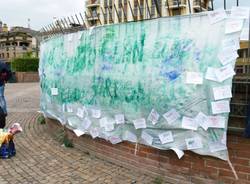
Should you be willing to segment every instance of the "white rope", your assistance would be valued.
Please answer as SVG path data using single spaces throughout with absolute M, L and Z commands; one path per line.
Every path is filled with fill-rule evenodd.
M 227 159 L 229 160 L 227 160 L 230 167 L 234 175 L 236 180 L 238 180 L 239 179 L 237 174 L 229 158 Z
M 134 153 L 135 156 L 137 153 L 138 145 L 137 141 L 136 143 Z

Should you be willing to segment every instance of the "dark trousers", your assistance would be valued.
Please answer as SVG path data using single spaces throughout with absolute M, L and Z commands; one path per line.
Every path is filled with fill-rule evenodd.
M 0 108 L 0 129 L 3 129 L 5 127 L 6 123 L 6 115 L 1 107 Z

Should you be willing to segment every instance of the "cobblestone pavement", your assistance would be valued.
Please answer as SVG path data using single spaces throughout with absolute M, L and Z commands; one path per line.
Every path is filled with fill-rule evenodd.
M 82 184 L 86 183 L 103 184 L 109 183 L 126 184 L 137 183 L 154 183 L 152 177 L 140 173 L 136 171 L 127 169 L 103 160 L 85 154 L 74 148 L 66 148 L 61 145 L 46 132 L 48 126 L 37 123 L 39 104 L 39 83 L 19 83 L 17 84 L 7 84 L 5 93 L 9 112 L 7 117 L 8 125 L 15 122 L 19 122 L 25 130 L 22 133 L 17 135 L 15 139 L 17 154 L 16 156 L 10 159 L 0 160 L 0 184 L 24 184 L 47 183 L 51 184 L 56 183 L 61 184 L 77 183 Z

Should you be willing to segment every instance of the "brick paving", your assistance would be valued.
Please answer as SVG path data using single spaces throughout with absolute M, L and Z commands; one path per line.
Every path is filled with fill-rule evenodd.
M 65 148 L 48 133 L 46 124 L 42 125 L 37 122 L 39 106 L 39 83 L 18 83 L 16 84 L 7 84 L 5 93 L 9 112 L 7 119 L 7 123 L 8 125 L 15 122 L 19 122 L 25 130 L 22 133 L 17 135 L 15 139 L 17 154 L 16 156 L 10 159 L 0 160 L 0 184 L 24 184 L 47 183 L 51 184 L 55 183 L 64 184 L 82 184 L 86 183 L 103 184 L 109 183 L 120 184 L 143 183 L 141 184 L 154 183 L 154 177 L 146 175 L 134 170 L 130 170 L 84 153 L 74 148 Z

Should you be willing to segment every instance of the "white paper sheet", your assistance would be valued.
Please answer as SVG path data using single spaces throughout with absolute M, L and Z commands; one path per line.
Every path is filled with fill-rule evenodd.
M 90 135 L 91 135 L 93 139 L 99 136 L 99 129 L 97 128 L 91 128 L 90 131 Z
M 144 131 L 142 131 L 141 137 L 147 144 L 152 145 L 153 141 L 153 137 L 146 132 Z
M 219 100 L 223 99 L 232 98 L 232 96 L 231 87 L 228 85 L 224 85 L 226 86 L 215 87 L 213 88 L 213 92 L 214 98 L 215 100 Z
M 67 106 L 67 112 L 72 113 L 73 113 L 73 108 L 71 106 Z
M 203 84 L 203 74 L 198 72 L 187 72 L 186 75 L 186 83 L 189 84 Z
M 80 136 L 85 134 L 85 132 L 77 129 L 74 129 L 73 131 L 76 135 L 77 137 L 81 137 Z
M 184 152 L 181 150 L 177 148 L 169 148 L 172 150 L 176 153 L 179 159 L 180 159 L 184 156 Z
M 125 119 L 124 114 L 116 114 L 115 116 L 115 120 L 116 124 L 124 124 L 125 123 Z
M 84 118 L 84 110 L 82 108 L 78 108 L 77 110 L 77 114 L 76 115 L 80 118 Z
M 223 144 L 220 142 L 214 142 L 209 144 L 209 149 L 212 153 L 220 151 L 227 150 L 227 146 Z
M 123 136 L 123 140 L 126 140 L 132 142 L 137 142 L 137 136 L 133 133 L 127 130 L 127 131 L 124 132 Z
M 225 125 L 226 121 L 225 117 L 221 116 L 208 116 L 207 120 L 206 124 L 207 122 L 208 127 L 213 128 L 225 128 Z
M 215 69 L 215 73 L 217 78 L 219 82 L 223 82 L 225 80 L 234 76 L 235 74 L 235 72 L 231 64 L 229 64 L 227 65 L 217 69 L 216 71 Z
M 148 117 L 148 120 L 152 122 L 153 126 L 154 125 L 158 122 L 160 116 L 158 112 L 154 109 L 152 109 Z
M 195 118 L 195 120 L 197 124 L 198 125 L 204 129 L 206 131 L 208 128 L 207 120 L 208 116 L 201 112 L 199 112 Z
M 88 127 L 90 127 L 92 123 L 88 117 L 84 118 L 83 122 L 82 122 L 84 126 L 85 131 L 86 130 L 90 128 Z
M 194 119 L 189 117 L 184 116 L 182 119 L 182 128 L 187 129 L 193 130 L 197 130 L 198 126 L 198 125 Z
M 233 38 L 228 38 L 223 40 L 222 43 L 222 48 L 229 48 L 227 47 L 231 48 L 232 51 L 238 51 L 236 50 L 240 49 L 240 39 L 236 37 L 231 37 Z
M 114 136 L 110 136 L 112 137 L 109 137 L 109 141 L 113 144 L 117 144 L 123 141 L 118 137 Z
M 164 133 L 159 134 L 159 138 L 162 144 L 164 144 L 169 143 L 174 141 L 173 136 L 171 131 L 165 131 L 167 132 L 162 132 Z
M 104 128 L 106 132 L 113 131 L 114 129 L 114 123 L 110 122 L 106 123 L 108 124 L 105 124 Z
M 245 19 L 249 19 L 249 7 L 237 7 L 233 6 L 231 10 L 231 17 L 234 18 Z
M 227 19 L 225 27 L 225 33 L 228 34 L 234 33 L 236 32 L 240 32 L 242 30 L 244 21 L 242 19 L 238 19 L 230 18 L 231 19 Z
M 58 88 L 51 88 L 51 95 L 53 96 L 57 96 L 58 94 Z
M 180 118 L 180 114 L 174 109 L 171 109 L 171 110 L 164 114 L 163 113 L 163 117 L 167 120 L 168 124 L 173 124 L 176 120 Z
M 208 67 L 207 70 L 205 77 L 205 79 L 217 82 L 219 81 L 216 76 L 216 71 L 217 69 L 216 68 Z
M 201 139 L 198 137 L 192 137 L 194 138 L 189 138 L 185 139 L 186 145 L 188 150 L 190 150 L 199 149 L 203 147 L 203 145 Z
M 233 47 L 226 47 L 228 48 L 224 48 L 218 55 L 218 57 L 222 65 L 224 65 L 234 62 L 232 61 L 236 62 L 235 61 L 239 56 L 236 50 L 235 52 Z
M 228 100 L 220 100 L 222 101 L 211 102 L 212 112 L 213 114 L 228 113 L 230 112 L 230 104 Z
M 97 118 L 97 119 L 101 117 L 101 110 L 97 109 L 91 109 L 91 113 L 93 118 Z
M 226 13 L 224 9 L 219 9 L 212 11 L 208 13 L 209 19 L 211 24 L 214 24 L 223 20 L 226 18 L 227 18 L 227 17 Z
M 108 119 L 107 121 L 107 117 L 104 117 L 99 120 L 100 126 L 100 127 L 104 128 L 107 123 Z
M 140 118 L 140 119 L 133 120 L 133 123 L 135 127 L 135 129 L 139 129 L 146 128 L 146 120 L 144 118 Z

